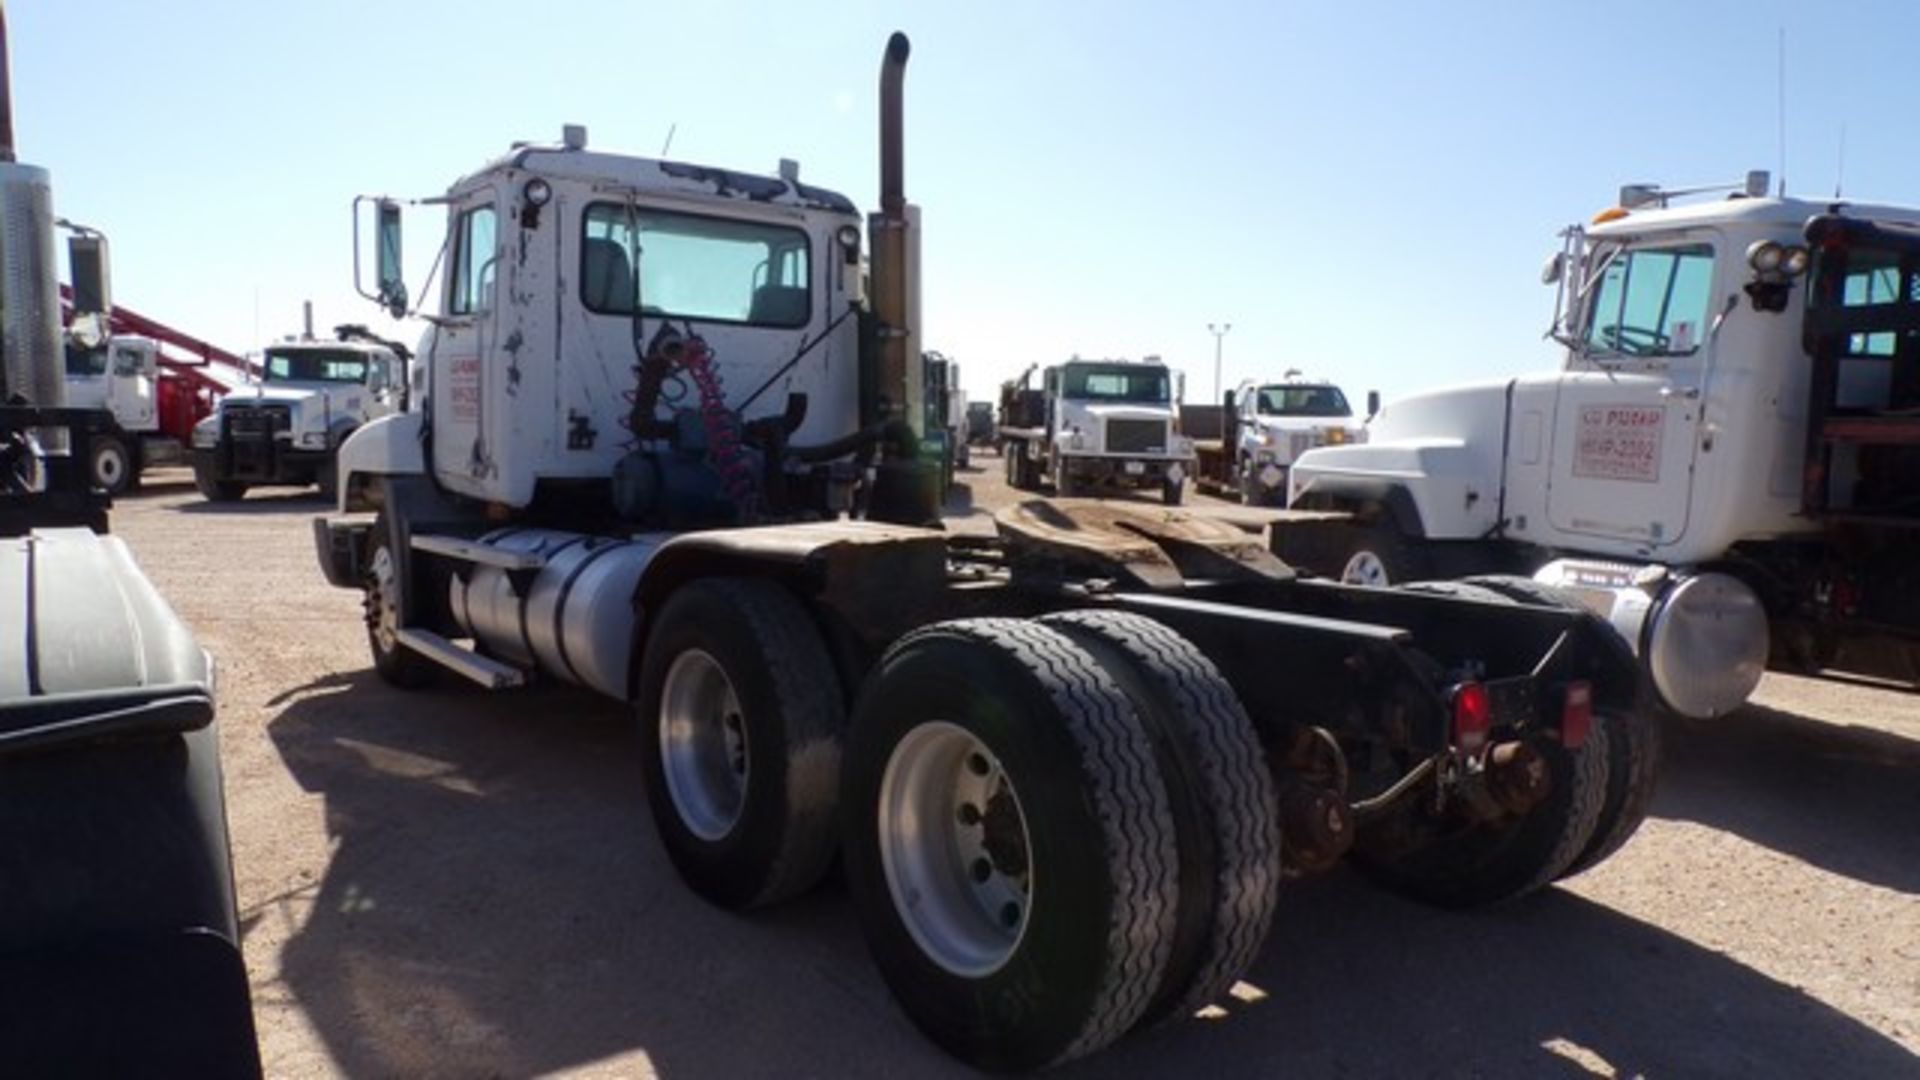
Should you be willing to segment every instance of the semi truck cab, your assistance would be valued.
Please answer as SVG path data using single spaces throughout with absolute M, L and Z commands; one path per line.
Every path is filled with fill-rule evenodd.
M 1638 185 L 1623 190 L 1620 204 L 1567 231 L 1542 277 L 1559 290 L 1551 334 L 1567 350 L 1561 370 L 1439 390 L 1391 402 L 1372 420 L 1368 444 L 1311 450 L 1299 459 L 1290 481 L 1290 506 L 1353 512 L 1346 543 L 1318 568 L 1361 582 L 1521 570 L 1579 592 L 1640 650 L 1667 705 L 1686 715 L 1717 716 L 1746 700 L 1770 657 L 1769 623 L 1787 630 L 1811 585 L 1799 567 L 1820 550 L 1827 523 L 1803 509 L 1802 476 L 1807 463 L 1811 364 L 1803 343 L 1807 274 L 1817 254 L 1807 243 L 1808 222 L 1823 213 L 1913 226 L 1920 214 L 1903 208 L 1821 203 L 1767 195 L 1767 175 L 1758 172 L 1728 198 L 1675 205 L 1676 193 Z M 1862 365 L 1838 391 L 1845 398 L 1885 396 L 1885 373 Z
M 297 339 L 269 345 L 261 358 L 261 381 L 226 395 L 212 413 L 193 427 L 191 450 L 196 486 L 211 501 L 238 500 L 252 486 L 318 484 L 327 496 L 333 495 L 335 453 L 350 435 L 368 421 L 400 411 L 406 398 L 407 376 L 403 362 L 392 346 L 361 341 Z

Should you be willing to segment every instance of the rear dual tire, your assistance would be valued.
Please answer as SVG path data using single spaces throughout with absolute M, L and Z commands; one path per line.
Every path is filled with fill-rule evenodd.
M 908 635 L 891 649 L 865 687 L 853 717 L 846 778 L 848 883 L 876 962 L 905 1011 L 935 1043 L 974 1065 L 1017 1070 L 1054 1064 L 1099 1049 L 1134 1027 L 1196 1008 L 1222 993 L 1254 958 L 1271 921 L 1279 864 L 1273 788 L 1250 722 L 1217 671 L 1189 643 L 1149 619 L 1113 612 L 1082 612 L 1033 621 L 986 619 L 939 624 Z
M 1619 849 L 1644 820 L 1652 797 L 1659 753 L 1658 721 L 1647 709 L 1636 709 L 1599 711 L 1585 742 L 1576 750 L 1543 740 L 1532 743 L 1548 772 L 1548 793 L 1542 802 L 1520 817 L 1459 826 L 1411 851 L 1384 846 L 1363 829 L 1355 854 L 1356 862 L 1371 878 L 1395 891 L 1441 907 L 1469 907 L 1511 901 L 1592 867 Z M 1527 579 L 1490 575 L 1463 581 L 1421 582 L 1405 587 L 1414 591 L 1498 604 L 1530 603 L 1568 609 L 1579 605 L 1574 599 Z
M 716 906 L 738 910 L 767 905 L 804 893 L 824 876 L 834 853 L 845 715 L 841 692 L 824 640 L 796 596 L 772 581 L 749 578 L 716 578 L 692 582 L 675 591 L 658 611 L 643 652 L 638 696 L 643 768 L 653 820 L 668 856 L 689 887 Z
M 1595 728 L 1607 731 L 1608 773 L 1607 793 L 1592 839 L 1561 876 L 1572 876 L 1600 863 L 1624 846 L 1648 816 L 1657 785 L 1663 742 L 1659 713 L 1649 705 L 1651 695 L 1643 688 L 1632 708 L 1599 710 L 1595 716 Z M 1577 598 L 1559 588 L 1523 577 L 1504 575 L 1486 575 L 1466 579 L 1466 583 L 1497 593 L 1512 602 L 1574 610 L 1583 609 Z M 1621 662 L 1637 666 L 1625 642 L 1620 643 Z

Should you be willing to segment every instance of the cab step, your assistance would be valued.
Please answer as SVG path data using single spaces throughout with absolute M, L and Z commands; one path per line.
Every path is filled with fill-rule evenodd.
M 526 672 L 455 644 L 439 634 L 419 628 L 400 628 L 396 634 L 397 640 L 403 646 L 487 688 L 496 690 L 518 688 L 525 684 Z

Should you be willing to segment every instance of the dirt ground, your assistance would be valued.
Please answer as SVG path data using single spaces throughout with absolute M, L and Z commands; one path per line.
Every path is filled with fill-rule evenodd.
M 745 918 L 708 908 L 678 883 L 648 822 L 630 717 L 621 706 L 552 685 L 501 696 L 455 687 L 408 695 L 381 684 L 369 667 L 357 595 L 328 588 L 316 567 L 309 519 L 329 509 L 310 494 L 256 493 L 238 505 L 208 505 L 175 470 L 114 507 L 112 526 L 218 661 L 221 734 L 234 861 L 264 1062 L 270 1076 L 451 1076 L 882 1077 L 963 1075 L 898 1013 L 871 963 L 839 887 Z M 1563 886 L 1504 910 L 1440 913 L 1384 894 L 1344 871 L 1288 887 L 1271 942 L 1224 1017 L 1159 1027 L 1056 1076 L 1920 1076 L 1920 695 L 1876 686 L 1769 676 L 1753 705 L 1719 723 L 1673 726 L 1654 818 L 1616 858 Z M 958 521 L 976 529 L 1007 496 L 991 457 L 960 477 L 972 494 Z

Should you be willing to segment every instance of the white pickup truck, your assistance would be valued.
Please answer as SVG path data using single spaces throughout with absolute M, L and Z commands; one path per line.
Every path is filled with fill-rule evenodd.
M 1237 389 L 1230 407 L 1235 414 L 1233 458 L 1229 478 L 1243 502 L 1253 505 L 1285 504 L 1288 475 L 1295 460 L 1312 448 L 1364 442 L 1367 432 L 1341 389 L 1329 382 L 1301 377 L 1300 372 L 1290 370 L 1280 382 L 1245 382 Z

